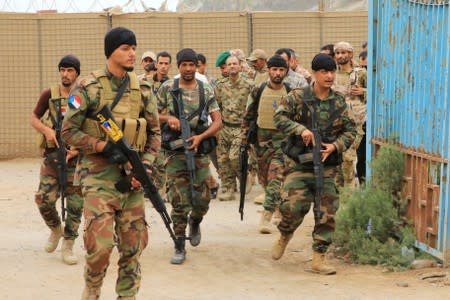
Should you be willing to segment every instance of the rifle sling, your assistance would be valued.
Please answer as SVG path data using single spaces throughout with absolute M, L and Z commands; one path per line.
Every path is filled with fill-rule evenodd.
M 111 111 L 113 110 L 118 103 L 122 97 L 124 93 L 126 88 L 128 85 L 129 78 L 127 73 L 126 75 L 120 86 L 114 99 L 111 105 Z

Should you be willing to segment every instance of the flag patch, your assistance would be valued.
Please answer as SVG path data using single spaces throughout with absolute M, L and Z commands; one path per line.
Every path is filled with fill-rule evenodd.
M 77 109 L 79 108 L 81 104 L 81 100 L 79 96 L 77 95 L 70 95 L 69 99 L 68 100 L 69 107 L 73 109 Z

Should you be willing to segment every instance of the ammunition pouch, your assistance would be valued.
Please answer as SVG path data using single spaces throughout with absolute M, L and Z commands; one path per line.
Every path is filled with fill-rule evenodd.
M 208 154 L 215 150 L 215 149 L 217 145 L 217 139 L 214 135 L 205 139 L 203 139 L 198 148 L 197 151 L 198 154 Z M 200 134 L 204 132 L 209 128 L 206 124 L 203 124 L 196 127 L 195 132 L 196 134 Z
M 295 135 L 291 135 L 289 138 L 281 143 L 281 148 L 284 154 L 285 154 L 294 161 L 307 167 L 313 167 L 313 149 L 312 144 L 306 146 L 303 141 L 299 136 Z M 342 164 L 342 154 L 335 151 L 330 154 L 330 156 L 325 160 L 324 165 L 327 166 L 336 166 Z M 335 139 L 331 137 L 325 137 L 321 139 L 325 143 L 332 143 Z
M 182 147 L 183 146 L 183 142 L 180 138 L 180 132 L 172 130 L 169 125 L 170 124 L 166 123 L 162 125 L 161 147 L 166 150 L 171 150 L 173 151 L 178 149 Z

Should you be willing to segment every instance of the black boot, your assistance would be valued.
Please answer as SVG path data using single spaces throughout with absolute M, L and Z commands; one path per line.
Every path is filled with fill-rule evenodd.
M 173 264 L 181 264 L 185 261 L 186 257 L 185 242 L 185 236 L 178 236 L 175 248 L 175 252 L 170 261 L 172 265 Z
M 200 244 L 201 240 L 201 235 L 200 224 L 202 220 L 202 218 L 198 219 L 194 218 L 193 219 L 190 215 L 188 220 L 189 228 L 189 232 L 190 244 L 194 247 L 198 246 Z

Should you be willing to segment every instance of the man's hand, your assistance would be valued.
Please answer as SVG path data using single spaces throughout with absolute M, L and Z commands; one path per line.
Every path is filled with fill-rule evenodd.
M 315 142 L 314 135 L 310 130 L 306 129 L 302 132 L 301 137 L 305 145 L 308 146 L 311 142 L 313 146 L 315 146 Z
M 355 85 L 351 87 L 351 95 L 356 96 L 360 96 L 364 95 L 364 94 L 366 90 L 367 89 L 357 86 L 359 85 Z
M 201 135 L 195 135 L 191 137 L 186 141 L 191 142 L 191 146 L 187 149 L 197 152 L 197 150 L 200 144 L 203 139 Z
M 71 159 L 78 156 L 79 155 L 79 151 L 74 149 L 68 149 L 66 152 L 66 162 L 67 162 Z
M 322 143 L 323 150 L 321 150 L 322 156 L 322 162 L 324 162 L 331 154 L 331 153 L 335 151 L 336 149 L 335 145 L 333 144 Z
M 47 126 L 44 132 L 45 137 L 47 142 L 50 143 L 54 142 L 59 149 L 59 144 L 57 140 L 55 130 L 52 129 L 48 127 Z
M 170 129 L 176 131 L 180 131 L 181 129 L 180 120 L 173 116 L 169 116 L 167 119 L 167 124 L 169 125 Z

